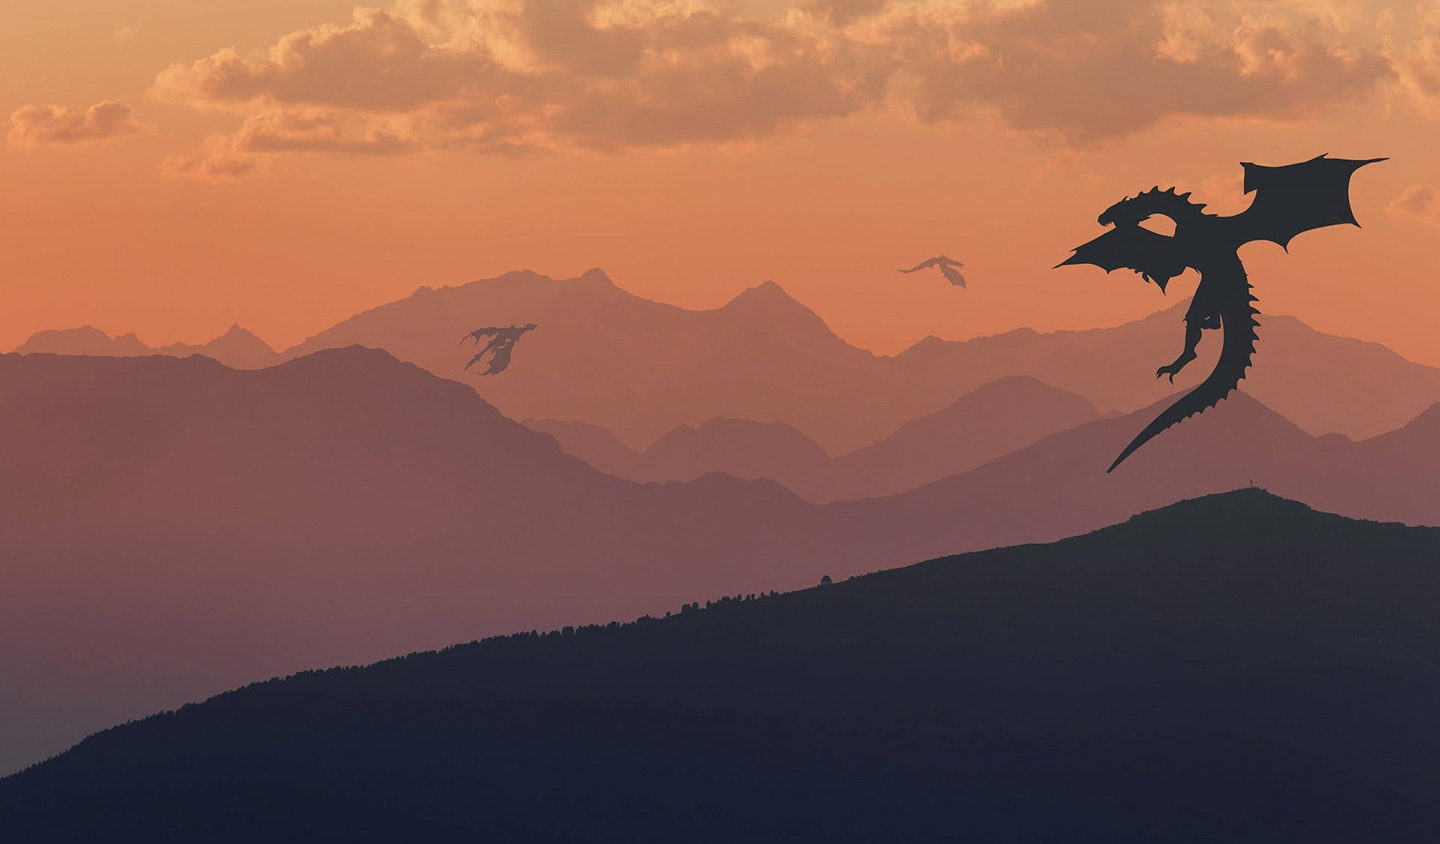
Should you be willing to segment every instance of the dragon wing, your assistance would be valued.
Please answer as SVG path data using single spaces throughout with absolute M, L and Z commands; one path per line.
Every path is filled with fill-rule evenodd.
M 1137 255 L 1150 255 L 1167 254 L 1172 251 L 1171 238 L 1139 226 L 1123 226 L 1109 229 L 1099 236 L 1072 250 L 1072 255 L 1055 267 L 1090 264 L 1100 267 L 1108 273 L 1118 269 L 1134 269 L 1133 262 Z M 1155 282 L 1163 292 L 1172 276 L 1160 275 L 1152 277 L 1149 273 L 1144 273 L 1145 280 Z M 1183 266 L 1175 270 L 1176 276 L 1183 270 Z
M 464 336 L 460 341 L 462 345 L 467 340 L 474 339 L 477 343 L 486 337 L 501 335 L 509 329 L 498 327 L 488 327 L 475 330 Z
M 1305 162 L 1275 167 L 1244 162 L 1244 193 L 1255 193 L 1251 206 L 1233 219 L 1241 226 L 1242 242 L 1268 240 L 1288 249 L 1288 244 L 1297 234 L 1317 228 L 1342 224 L 1359 225 L 1350 206 L 1349 187 L 1351 175 L 1362 166 L 1386 160 L 1382 158 L 1362 160 L 1336 159 L 1321 155 Z
M 940 268 L 943 275 L 951 284 L 962 287 L 966 287 L 966 280 L 962 274 L 956 268 L 964 266 L 957 261 L 952 264 L 942 264 Z

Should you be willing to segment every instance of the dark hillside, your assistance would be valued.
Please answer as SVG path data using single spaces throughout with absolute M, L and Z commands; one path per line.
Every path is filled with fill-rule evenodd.
M 1135 841 L 1423 841 L 1440 825 L 1440 613 L 1440 530 L 1346 520 L 1251 489 L 1177 504 L 1076 539 L 952 557 L 786 595 L 738 601 L 627 625 L 497 639 L 356 668 L 316 672 L 256 685 L 96 736 L 49 762 L 0 782 L 0 838 L 7 842 L 108 841 Z

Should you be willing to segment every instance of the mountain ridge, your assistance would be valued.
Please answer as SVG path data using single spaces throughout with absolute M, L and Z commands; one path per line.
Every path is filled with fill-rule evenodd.
M 576 278 L 556 280 L 528 270 L 454 286 L 417 288 L 410 296 L 363 311 L 278 354 L 275 359 L 292 359 L 323 347 L 358 345 L 383 348 L 440 376 L 468 383 L 511 418 L 570 420 L 603 426 L 637 451 L 680 425 L 697 425 L 716 417 L 789 424 L 837 456 L 875 443 L 906 422 L 939 411 L 986 382 L 1023 374 L 1089 399 L 1103 414 L 1127 413 L 1150 404 L 1170 390 L 1153 378 L 1155 364 L 1170 360 L 1181 340 L 1183 303 L 1116 327 L 1039 333 L 1026 328 L 964 340 L 924 339 L 892 357 L 876 355 L 836 336 L 818 316 L 772 281 L 751 287 L 717 308 L 691 310 L 642 298 L 617 286 L 598 268 Z M 1380 344 L 1323 334 L 1288 316 L 1266 316 L 1256 363 L 1243 384 L 1255 395 L 1312 434 L 1339 432 L 1358 440 L 1398 428 L 1440 398 L 1440 370 L 1408 361 Z M 512 366 L 501 376 L 481 378 L 463 368 L 470 356 L 459 340 L 480 325 L 532 323 L 541 326 L 518 345 Z M 1214 343 L 1201 343 L 1201 355 L 1176 382 L 1183 387 L 1197 383 L 1212 361 Z

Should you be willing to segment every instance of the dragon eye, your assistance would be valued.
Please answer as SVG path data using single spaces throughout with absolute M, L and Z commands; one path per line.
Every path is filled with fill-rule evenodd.
M 1141 221 L 1138 226 L 1154 233 L 1169 237 L 1174 237 L 1176 226 L 1174 219 L 1161 214 L 1153 214 Z

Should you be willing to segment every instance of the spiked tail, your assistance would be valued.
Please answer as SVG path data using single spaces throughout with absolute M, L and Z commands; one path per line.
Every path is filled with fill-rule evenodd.
M 1251 304 L 1256 300 L 1247 281 L 1244 305 L 1231 313 L 1222 314 L 1223 345 L 1220 357 L 1210 375 L 1196 388 L 1179 399 L 1156 418 L 1124 449 L 1107 471 L 1111 472 L 1129 456 L 1151 439 L 1165 430 L 1191 416 L 1202 412 L 1216 405 L 1238 386 L 1250 364 L 1255 350 L 1258 311 Z

